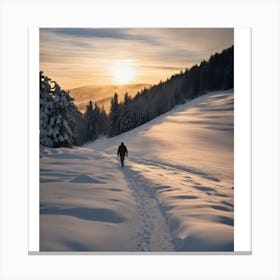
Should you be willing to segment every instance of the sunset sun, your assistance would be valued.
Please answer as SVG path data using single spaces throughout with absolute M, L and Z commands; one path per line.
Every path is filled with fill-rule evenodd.
M 128 60 L 120 60 L 122 61 L 117 61 L 113 66 L 112 73 L 112 77 L 115 83 L 120 84 L 128 84 L 134 80 L 135 76 L 135 67 L 132 61 Z

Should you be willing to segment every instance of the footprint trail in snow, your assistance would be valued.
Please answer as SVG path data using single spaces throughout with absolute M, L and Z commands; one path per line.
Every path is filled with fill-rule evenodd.
M 137 210 L 139 223 L 137 238 L 136 251 L 173 251 L 174 249 L 172 242 L 172 238 L 167 225 L 158 205 L 158 203 L 151 189 L 146 186 L 146 183 L 142 177 L 138 174 L 130 170 L 129 167 L 125 167 L 123 171 L 128 181 L 129 185 L 132 190 L 136 203 Z

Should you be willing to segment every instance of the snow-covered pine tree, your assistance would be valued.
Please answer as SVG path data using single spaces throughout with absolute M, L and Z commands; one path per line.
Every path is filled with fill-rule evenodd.
M 69 93 L 61 89 L 59 85 L 54 81 L 43 75 L 43 72 L 40 72 L 40 144 L 45 146 L 52 147 L 70 147 L 77 142 L 78 136 L 78 129 L 77 118 L 79 115 L 78 109 L 73 102 L 74 100 Z
M 121 124 L 121 133 L 128 131 L 132 129 L 133 129 L 133 122 L 132 117 L 133 117 L 131 112 L 130 111 L 126 111 L 123 116 Z
M 87 106 L 86 111 L 84 114 L 84 118 L 86 123 L 87 129 L 87 135 L 86 140 L 93 140 L 97 139 L 100 134 L 107 134 L 108 132 L 108 116 L 105 111 L 104 106 L 100 109 L 98 105 L 95 103 L 94 109 L 93 107 L 93 103 L 91 100 Z
M 131 130 L 133 127 L 133 116 L 130 108 L 130 104 L 131 98 L 127 92 L 124 97 L 123 107 L 121 120 L 120 127 L 120 133 L 122 133 Z
M 139 126 L 145 123 L 144 116 L 143 112 L 140 112 L 137 119 L 137 126 Z
M 52 147 L 53 143 L 51 138 L 48 134 L 49 125 L 51 116 L 52 115 L 53 105 L 53 99 L 51 95 L 50 96 L 51 87 L 49 83 L 50 79 L 42 74 L 44 73 L 40 71 L 40 144 L 45 146 Z

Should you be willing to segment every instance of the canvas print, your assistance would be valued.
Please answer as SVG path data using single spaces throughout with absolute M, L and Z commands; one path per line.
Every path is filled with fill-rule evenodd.
M 234 44 L 234 29 L 230 28 L 40 28 L 40 71 L 39 75 L 40 93 L 40 195 L 40 252 L 151 252 L 234 252 Z

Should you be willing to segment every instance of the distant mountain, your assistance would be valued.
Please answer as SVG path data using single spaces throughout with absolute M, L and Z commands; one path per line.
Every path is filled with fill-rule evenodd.
M 136 95 L 138 91 L 140 91 L 145 88 L 148 88 L 152 85 L 146 84 L 129 84 L 127 85 L 118 85 L 100 86 L 96 86 L 92 85 L 86 86 L 70 89 L 70 95 L 75 99 L 75 103 L 77 107 L 78 107 L 80 111 L 84 112 L 90 100 L 97 103 L 100 107 L 104 106 L 105 109 L 108 113 L 110 109 L 111 99 L 116 91 L 118 94 L 121 101 L 127 91 L 132 98 Z

